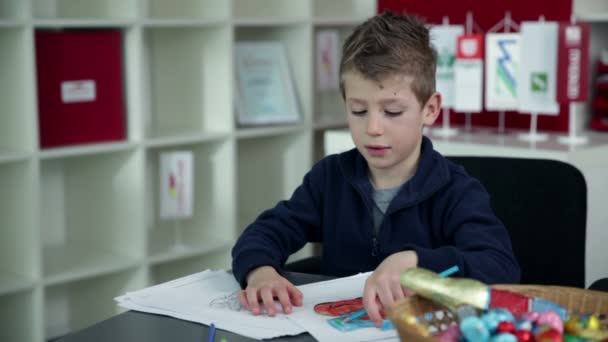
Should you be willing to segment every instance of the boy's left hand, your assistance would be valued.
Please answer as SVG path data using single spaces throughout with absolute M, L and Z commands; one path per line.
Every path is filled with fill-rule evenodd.
M 374 322 L 376 326 L 381 326 L 383 318 L 380 313 L 381 308 L 386 312 L 392 308 L 396 301 L 412 294 L 411 291 L 401 286 L 400 279 L 401 273 L 405 270 L 412 267 L 416 267 L 418 260 L 416 252 L 412 251 L 404 251 L 393 254 L 388 257 L 381 263 L 367 280 L 365 286 L 363 298 L 363 303 L 369 318 Z

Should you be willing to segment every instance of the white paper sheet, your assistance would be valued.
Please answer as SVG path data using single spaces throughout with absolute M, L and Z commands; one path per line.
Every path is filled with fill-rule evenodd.
M 295 335 L 305 332 L 301 327 L 286 319 L 285 315 L 279 314 L 273 318 L 262 316 L 255 316 L 240 307 L 236 294 L 241 288 L 231 275 L 224 271 L 205 271 L 199 273 L 121 296 L 115 299 L 121 307 L 134 310 L 166 315 L 190 321 L 206 324 L 214 323 L 217 328 L 229 331 L 256 339 L 264 339 L 288 335 Z

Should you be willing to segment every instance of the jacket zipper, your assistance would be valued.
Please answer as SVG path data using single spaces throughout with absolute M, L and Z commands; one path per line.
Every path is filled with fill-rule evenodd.
M 379 249 L 378 238 L 377 233 L 373 226 L 373 213 L 370 209 L 365 199 L 364 195 L 358 186 L 354 186 L 356 190 L 359 194 L 360 195 L 367 210 L 371 221 L 372 233 L 372 245 L 371 256 L 375 257 L 378 255 Z

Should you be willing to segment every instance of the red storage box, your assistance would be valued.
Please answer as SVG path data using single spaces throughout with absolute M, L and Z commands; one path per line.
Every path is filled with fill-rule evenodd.
M 36 31 L 35 41 L 36 55 L 39 127 L 40 143 L 41 148 L 46 148 L 79 144 L 118 141 L 125 139 L 125 109 L 123 87 L 122 32 L 115 30 L 67 30 L 65 31 Z

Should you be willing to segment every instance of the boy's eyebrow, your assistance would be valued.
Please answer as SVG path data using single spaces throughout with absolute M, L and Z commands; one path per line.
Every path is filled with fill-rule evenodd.
M 397 98 L 386 98 L 388 99 L 383 99 L 379 101 L 380 104 L 384 105 L 402 102 Z M 360 104 L 367 104 L 367 101 L 361 99 L 355 98 L 347 98 L 346 101 L 348 102 L 352 102 Z
M 394 98 L 386 98 L 388 99 L 383 99 L 378 102 L 383 105 L 384 105 L 396 103 L 400 102 L 400 99 Z
M 367 101 L 361 99 L 355 98 L 350 98 L 350 97 L 345 100 L 348 102 L 354 102 L 360 104 L 367 104 Z

